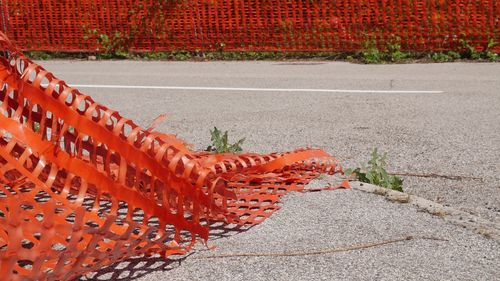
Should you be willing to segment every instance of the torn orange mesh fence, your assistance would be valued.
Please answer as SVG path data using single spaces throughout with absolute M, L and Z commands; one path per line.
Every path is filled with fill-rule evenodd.
M 199 237 L 204 241 L 208 239 L 210 226 L 215 222 L 245 226 L 256 225 L 277 210 L 280 197 L 290 191 L 300 191 L 313 178 L 322 173 L 332 174 L 341 173 L 341 169 L 327 153 L 316 149 L 302 149 L 291 152 L 262 155 L 253 153 L 233 154 L 215 154 L 191 151 L 182 141 L 169 134 L 154 132 L 157 121 L 148 129 L 143 129 L 117 112 L 93 101 L 90 97 L 71 87 L 40 66 L 25 57 L 0 32 L 0 273 L 2 278 L 12 280 L 67 280 L 133 256 L 159 254 L 164 256 L 187 253 Z

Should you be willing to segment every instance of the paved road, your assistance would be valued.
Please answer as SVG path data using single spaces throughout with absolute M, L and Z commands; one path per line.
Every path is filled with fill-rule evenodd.
M 160 113 L 167 113 L 169 117 L 159 130 L 172 132 L 201 149 L 209 144 L 208 129 L 214 126 L 229 130 L 233 138 L 246 137 L 244 149 L 261 152 L 280 151 L 306 146 L 320 147 L 342 160 L 346 167 L 368 161 L 370 150 L 375 147 L 388 153 L 389 170 L 397 173 L 432 174 L 463 177 L 461 179 L 404 177 L 405 191 L 470 213 L 500 224 L 500 64 L 454 63 L 450 64 L 376 65 L 359 65 L 329 62 L 146 62 L 124 61 L 91 62 L 81 61 L 49 61 L 42 64 L 70 84 L 87 85 L 83 89 L 98 101 L 118 110 L 145 126 Z M 98 273 L 99 278 L 137 275 L 141 280 L 185 279 L 230 280 L 240 279 L 273 280 L 401 280 L 496 280 L 500 263 L 500 247 L 499 243 L 407 206 L 388 202 L 375 195 L 350 190 L 319 193 L 290 195 L 285 200 L 283 209 L 264 223 L 246 232 L 215 241 L 219 248 L 213 253 L 196 253 L 180 263 L 156 261 L 157 269 L 147 269 L 152 260 L 135 263 L 124 269 Z M 217 253 L 232 253 L 320 249 L 382 240 L 406 235 L 439 237 L 447 240 L 412 240 L 364 250 L 304 257 L 199 259 L 195 257 Z M 102 85 L 116 85 L 110 88 L 101 88 Z

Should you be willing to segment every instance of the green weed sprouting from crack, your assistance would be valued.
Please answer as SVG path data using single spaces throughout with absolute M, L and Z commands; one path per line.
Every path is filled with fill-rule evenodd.
M 353 179 L 362 182 L 368 183 L 398 191 L 403 191 L 403 181 L 400 177 L 393 175 L 389 175 L 386 168 L 387 153 L 380 155 L 375 147 L 371 154 L 371 158 L 365 166 L 365 164 L 360 167 L 347 169 L 345 172 L 345 176 L 352 176 Z
M 242 145 L 245 140 L 245 137 L 232 144 L 229 144 L 228 131 L 222 132 L 215 126 L 214 129 L 210 131 L 212 144 L 207 147 L 206 151 L 220 153 L 233 153 L 242 151 Z

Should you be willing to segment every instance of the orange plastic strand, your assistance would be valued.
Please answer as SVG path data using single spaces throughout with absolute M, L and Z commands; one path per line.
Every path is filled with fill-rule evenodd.
M 93 101 L 90 97 L 69 86 L 39 65 L 28 59 L 11 44 L 4 34 L 0 33 L 0 270 L 3 280 L 68 280 L 134 256 L 161 254 L 165 256 L 187 253 L 200 238 L 206 244 L 212 226 L 218 223 L 220 228 L 234 223 L 243 228 L 260 223 L 279 209 L 280 197 L 291 191 L 302 191 L 308 182 L 322 173 L 334 175 L 343 172 L 336 160 L 323 151 L 316 149 L 299 149 L 293 152 L 265 154 L 248 153 L 236 154 L 216 154 L 194 151 L 175 135 L 154 131 L 165 116 L 158 117 L 148 129 L 143 129 L 117 112 Z M 343 183 L 329 189 L 347 186 Z

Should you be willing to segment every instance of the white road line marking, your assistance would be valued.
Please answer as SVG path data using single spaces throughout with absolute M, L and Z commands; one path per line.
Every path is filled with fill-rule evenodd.
M 87 85 L 82 84 L 78 85 L 70 85 L 75 88 L 100 88 L 123 89 L 148 89 L 171 90 L 193 90 L 216 91 L 249 91 L 272 92 L 319 92 L 342 93 L 406 93 L 410 94 L 417 93 L 438 94 L 444 92 L 439 90 L 364 90 L 342 89 L 304 89 L 282 88 L 255 88 L 223 87 L 196 87 L 174 86 L 161 86 L 127 85 Z

